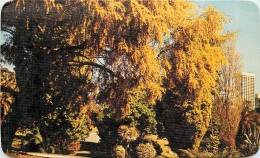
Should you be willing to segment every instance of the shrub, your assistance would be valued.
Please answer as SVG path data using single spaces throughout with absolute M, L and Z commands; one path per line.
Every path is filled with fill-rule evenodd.
M 249 126 L 249 131 L 245 133 L 244 134 L 246 138 L 245 142 L 242 146 L 241 148 L 241 152 L 243 155 L 244 156 L 251 156 L 257 153 L 259 149 L 260 145 L 260 133 L 257 129 L 255 125 L 253 129 L 253 131 Z
M 153 145 L 151 144 L 153 143 L 144 143 L 146 144 L 140 143 L 136 148 L 136 153 L 138 157 L 139 158 L 155 158 L 156 154 L 156 150 L 155 150 Z
M 221 152 L 216 155 L 216 157 L 222 157 L 225 158 L 223 157 L 228 158 L 240 158 L 241 157 L 241 153 L 237 150 L 235 150 L 229 147 L 225 147 L 227 148 L 224 148 Z
M 201 147 L 206 150 L 210 152 L 214 153 L 218 152 L 218 147 L 220 143 L 220 140 L 218 136 L 215 136 L 211 134 L 209 136 L 205 137 L 204 138 L 201 144 Z
M 203 152 L 199 152 L 197 155 L 196 153 L 196 157 L 201 158 L 207 158 L 218 157 L 216 155 L 211 152 L 207 151 L 201 151 Z
M 221 152 L 217 152 L 213 153 L 208 151 L 201 151 L 195 154 L 195 157 L 198 158 L 240 158 L 241 156 L 240 152 L 236 150 L 231 149 L 231 150 L 228 148 L 223 149 Z
M 139 134 L 139 131 L 134 127 L 130 127 L 126 125 L 121 125 L 118 129 L 118 133 L 119 137 L 123 140 L 121 141 L 122 143 L 125 142 L 126 157 L 127 155 L 128 157 L 128 152 L 130 147 L 130 143 L 134 141 L 138 138 Z
M 114 158 L 125 158 L 125 148 L 121 145 L 116 145 L 113 152 L 114 152 L 113 155 Z
M 121 138 L 127 142 L 130 142 L 136 140 L 139 135 L 139 134 L 138 130 L 134 127 L 130 127 L 125 125 L 121 125 L 118 130 L 118 133 Z
M 64 152 L 66 154 L 76 155 L 76 152 L 80 149 L 81 145 L 79 141 L 73 141 L 75 142 L 71 142 L 67 147 Z

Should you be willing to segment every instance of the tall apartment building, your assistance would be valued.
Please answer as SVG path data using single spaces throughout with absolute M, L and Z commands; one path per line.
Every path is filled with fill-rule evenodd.
M 255 91 L 254 93 L 255 87 L 255 82 L 254 84 L 255 78 L 255 74 L 242 72 L 241 89 L 241 94 L 243 101 L 249 101 L 251 106 L 250 109 L 250 110 L 254 110 L 255 108 Z
M 260 93 L 256 93 L 258 94 L 255 94 L 255 108 L 260 108 Z

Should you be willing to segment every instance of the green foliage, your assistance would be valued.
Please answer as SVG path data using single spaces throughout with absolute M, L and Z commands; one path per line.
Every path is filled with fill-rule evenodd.
M 154 108 L 155 108 L 154 105 L 148 104 L 144 101 L 144 99 L 138 96 L 134 96 L 129 104 L 131 108 L 130 107 L 130 111 L 129 115 L 126 116 L 124 120 L 131 126 L 133 126 L 137 128 L 140 133 L 141 137 L 142 136 L 149 134 L 156 134 L 156 127 L 157 123 L 156 116 Z
M 56 115 L 55 116 L 56 111 L 53 115 L 48 115 L 48 118 L 44 118 L 44 123 L 41 127 L 42 131 L 43 131 L 44 135 L 47 139 L 46 138 L 46 143 L 53 144 L 55 144 L 58 149 L 55 151 L 63 152 L 67 152 L 67 149 L 71 146 L 71 142 L 72 144 L 78 141 L 83 136 L 88 135 L 91 130 L 91 122 L 90 118 L 86 115 L 86 111 L 82 110 L 81 112 L 75 113 L 77 112 L 72 113 L 72 111 L 62 111 L 62 110 Z M 47 132 L 54 129 L 55 133 L 49 133 Z
M 201 109 L 197 109 L 197 105 L 195 106 L 190 104 L 185 106 L 187 107 L 181 111 L 182 107 L 177 105 L 174 105 L 163 107 L 164 109 L 163 113 L 160 115 L 163 115 L 164 134 L 168 138 L 172 150 L 175 151 L 179 149 L 198 148 L 200 144 L 201 139 L 203 138 L 204 134 L 206 131 L 208 126 L 210 114 L 210 105 L 201 105 Z
M 145 121 L 147 121 L 146 119 L 142 119 L 142 115 L 146 115 L 145 110 L 144 113 L 136 112 L 134 110 L 139 109 L 147 109 L 149 108 L 144 106 L 142 107 L 130 106 L 134 108 L 133 112 L 134 114 L 130 113 L 125 119 L 121 120 L 115 120 L 116 117 L 113 116 L 113 112 L 107 109 L 103 109 L 103 118 L 97 124 L 97 126 L 99 130 L 99 135 L 101 138 L 101 142 L 102 150 L 105 151 L 112 151 L 112 147 L 117 144 L 120 144 L 126 147 L 125 150 L 127 150 L 129 155 L 133 155 L 135 150 L 135 148 L 138 144 L 142 143 L 146 143 L 150 142 L 145 138 L 145 133 L 149 133 L 144 131 L 140 132 L 139 133 L 139 129 L 143 130 L 145 126 L 141 126 L 142 124 L 144 125 L 148 125 L 147 127 L 151 126 L 151 123 Z M 158 151 L 158 153 L 162 153 L 159 145 L 154 142 L 153 141 L 153 146 L 155 146 Z M 140 123 L 140 125 L 133 126 L 135 122 Z M 140 134 L 140 137 L 136 137 Z M 132 123 L 129 118 L 131 118 Z M 150 110 L 147 111 L 150 112 Z
M 205 135 L 201 143 L 201 146 L 200 146 L 202 149 L 207 151 L 213 154 L 218 152 L 219 148 L 220 140 L 218 136 L 215 136 L 211 134 L 209 136 Z
M 140 137 L 144 137 L 147 134 L 155 134 L 156 132 L 156 124 L 157 122 L 155 117 L 156 117 L 153 105 L 149 105 L 142 100 L 144 99 L 139 99 L 142 97 L 135 96 L 137 97 L 132 96 L 130 104 L 129 102 L 130 108 L 128 116 L 127 114 L 124 119 L 117 120 L 115 115 L 115 111 L 106 108 L 102 110 L 102 114 L 99 115 L 102 119 L 98 121 L 97 126 L 99 130 L 99 135 L 101 138 L 101 143 L 105 150 L 113 146 L 122 139 L 118 134 L 117 131 L 121 125 L 125 125 L 127 127 L 129 126 L 137 129 L 139 132 Z
M 116 145 L 118 140 L 119 140 L 118 132 L 117 131 L 120 125 L 120 122 L 116 121 L 114 114 L 113 116 L 113 111 L 112 111 L 109 109 L 103 109 L 102 111 L 101 118 L 97 123 L 96 125 L 98 129 L 100 138 L 101 138 L 100 143 L 100 145 L 103 151 L 112 151 L 114 146 Z

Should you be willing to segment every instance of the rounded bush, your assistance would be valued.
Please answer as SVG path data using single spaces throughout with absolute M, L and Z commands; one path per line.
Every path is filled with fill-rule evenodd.
M 116 158 L 125 158 L 125 148 L 121 145 L 117 145 L 116 147 L 115 145 L 113 157 Z
M 156 150 L 155 150 L 153 145 L 150 143 L 145 143 L 147 144 L 140 143 L 136 148 L 136 153 L 137 151 L 136 155 L 137 153 L 138 158 L 155 158 L 156 156 Z

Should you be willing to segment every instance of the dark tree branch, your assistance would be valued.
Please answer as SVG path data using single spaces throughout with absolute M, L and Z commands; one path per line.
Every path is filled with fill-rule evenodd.
M 83 50 L 87 48 L 87 45 L 88 41 L 87 40 L 85 41 L 80 44 L 76 46 L 71 46 L 69 45 L 64 47 L 56 48 L 51 49 L 56 52 L 59 51 L 64 51 L 62 50 L 67 51 L 68 51 L 76 53 L 75 51 L 80 49 Z
M 161 50 L 159 52 L 158 57 L 165 52 L 171 50 L 173 50 L 173 44 L 169 45 L 165 47 Z
M 14 31 L 10 29 L 6 28 L 2 28 L 1 31 L 4 31 L 11 34 L 12 35 L 14 35 Z
M 17 92 L 10 88 L 4 86 L 0 86 L 1 93 L 2 92 L 6 92 L 14 96 L 15 98 L 17 96 Z

